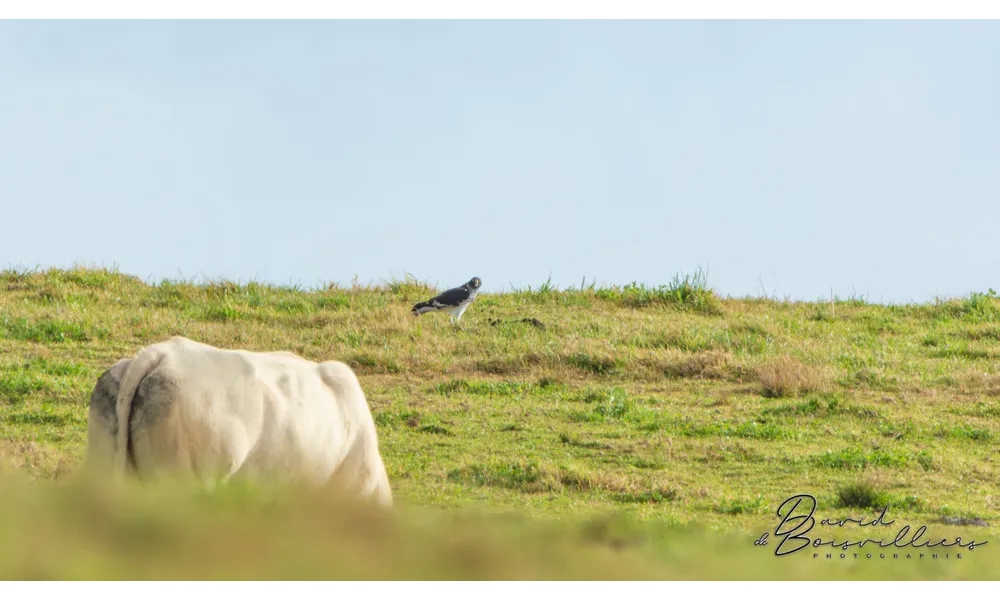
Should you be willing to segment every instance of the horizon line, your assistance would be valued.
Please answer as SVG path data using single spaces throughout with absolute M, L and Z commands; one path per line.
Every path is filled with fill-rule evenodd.
M 245 281 L 241 278 L 231 278 L 226 276 L 210 277 L 202 273 L 191 277 L 185 277 L 178 268 L 179 278 L 150 275 L 144 278 L 135 274 L 122 271 L 113 262 L 111 268 L 103 264 L 74 262 L 71 266 L 44 266 L 37 264 L 33 267 L 9 264 L 6 268 L 0 270 L 0 277 L 25 276 L 56 272 L 86 271 L 100 272 L 134 278 L 151 287 L 167 284 L 186 284 L 200 287 L 223 284 L 234 284 L 239 287 L 255 285 L 306 293 L 326 291 L 334 288 L 343 289 L 374 289 L 400 284 L 413 284 L 433 290 L 443 289 L 440 285 L 419 279 L 407 271 L 401 279 L 397 279 L 390 269 L 390 279 L 379 278 L 360 285 L 357 274 L 349 284 L 334 280 L 321 280 L 312 285 L 294 282 L 280 283 L 275 280 L 260 279 L 256 276 Z M 926 301 L 896 301 L 870 300 L 867 294 L 859 294 L 853 290 L 849 296 L 838 295 L 831 289 L 831 294 L 814 299 L 794 298 L 792 294 L 724 294 L 707 283 L 707 271 L 699 268 L 692 272 L 678 271 L 673 277 L 674 281 L 701 278 L 705 290 L 710 292 L 721 300 L 758 300 L 785 303 L 816 304 L 825 303 L 843 304 L 856 303 L 873 306 L 918 306 L 967 299 L 978 296 L 995 297 L 997 293 L 988 286 L 986 291 L 975 291 L 960 295 L 943 296 L 936 294 Z M 597 285 L 596 276 L 589 285 L 585 276 L 578 287 L 571 285 L 561 287 L 551 283 L 552 273 L 546 281 L 536 286 L 526 284 L 519 287 L 508 281 L 510 288 L 503 286 L 497 292 L 484 289 L 479 293 L 501 295 L 510 294 L 581 293 L 586 291 L 619 290 L 635 287 L 639 289 L 656 291 L 668 287 L 669 283 L 650 284 L 634 281 L 622 284 L 610 281 Z

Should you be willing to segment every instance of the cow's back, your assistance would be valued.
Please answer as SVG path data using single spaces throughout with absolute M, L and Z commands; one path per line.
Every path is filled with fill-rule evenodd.
M 222 349 L 178 337 L 142 350 L 125 368 L 117 366 L 117 379 L 131 380 L 136 389 L 127 410 L 129 462 L 141 475 L 148 476 L 169 471 L 193 474 L 202 479 L 238 477 L 279 479 L 321 484 L 332 479 L 352 487 L 359 487 L 385 504 L 391 503 L 391 493 L 378 447 L 375 425 L 359 381 L 347 365 L 334 361 L 316 363 L 287 352 L 260 353 Z M 127 402 L 127 390 L 120 392 L 119 402 Z M 97 387 L 109 388 L 110 380 Z
M 258 445 L 248 456 L 240 475 L 256 477 L 276 473 L 285 473 L 290 477 L 318 484 L 327 480 L 347 453 L 348 438 L 352 433 L 351 418 L 344 412 L 337 396 L 320 375 L 320 365 L 289 353 L 259 353 L 239 352 L 243 359 L 254 365 L 256 387 L 261 395 L 262 418 L 263 424 Z
M 340 361 L 312 362 L 290 353 L 253 354 L 249 358 L 256 361 L 257 375 L 266 396 L 264 438 L 258 449 L 247 458 L 245 473 L 254 476 L 288 467 L 278 457 L 292 457 L 300 465 L 296 476 L 314 484 L 330 483 L 335 486 L 361 489 L 362 495 L 375 497 L 382 503 L 391 503 L 391 495 L 388 480 L 378 447 L 376 427 L 360 382 L 350 367 Z

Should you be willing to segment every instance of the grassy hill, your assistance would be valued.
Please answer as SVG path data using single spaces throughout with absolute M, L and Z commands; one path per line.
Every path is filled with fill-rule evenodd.
M 779 524 L 775 512 L 786 498 L 804 492 L 818 498 L 818 518 L 872 517 L 886 504 L 895 525 L 878 528 L 817 526 L 810 535 L 836 539 L 894 538 L 901 524 L 929 527 L 925 539 L 994 540 L 1000 518 L 1000 302 L 992 292 L 921 305 L 881 306 L 855 298 L 817 303 L 717 298 L 701 276 L 681 277 L 662 287 L 539 289 L 481 295 L 456 328 L 442 315 L 409 316 L 409 307 L 433 291 L 412 280 L 375 287 L 337 287 L 314 292 L 256 284 L 162 282 L 154 286 L 119 272 L 81 269 L 0 272 L 0 455 L 14 474 L 4 509 L 8 537 L 45 540 L 32 523 L 9 516 L 93 495 L 71 487 L 86 447 L 87 400 L 98 375 L 118 359 L 175 334 L 211 344 L 255 350 L 291 350 L 313 360 L 338 359 L 351 364 L 362 381 L 379 428 L 382 451 L 401 513 L 418 515 L 378 541 L 403 553 L 381 576 L 504 577 L 996 577 L 1000 546 L 994 541 L 956 560 L 813 559 L 811 550 L 781 558 L 751 542 Z M 0 556 L 9 576 L 113 574 L 118 572 L 95 557 L 83 571 Z M 323 568 L 288 571 L 259 557 L 245 571 L 232 561 L 211 572 L 237 577 L 325 577 Z M 496 541 L 515 532 L 563 546 L 565 563 L 528 562 L 521 543 Z M 393 534 L 426 537 L 437 572 L 403 551 Z M 490 569 L 455 567 L 456 548 L 490 547 Z M 83 535 L 77 545 L 58 546 L 74 556 L 117 556 L 114 543 L 95 555 Z M 192 534 L 207 535 L 206 500 L 194 499 L 188 507 L 202 524 Z M 321 556 L 328 543 L 303 527 L 303 544 Z M 457 514 L 473 514 L 481 525 L 440 525 Z M 117 500 L 125 513 L 150 504 L 128 498 Z M 941 519 L 982 519 L 987 526 L 947 524 Z M 265 546 L 266 530 L 240 534 Z M 520 515 L 516 525 L 501 525 L 512 514 Z M 61 514 L 68 521 L 83 508 Z

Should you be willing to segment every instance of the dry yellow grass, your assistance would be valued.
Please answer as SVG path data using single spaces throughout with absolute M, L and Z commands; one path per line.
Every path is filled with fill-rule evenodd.
M 826 379 L 822 370 L 805 364 L 789 356 L 782 356 L 756 368 L 756 374 L 764 396 L 774 398 L 797 396 L 810 392 L 823 390 L 826 384 Z

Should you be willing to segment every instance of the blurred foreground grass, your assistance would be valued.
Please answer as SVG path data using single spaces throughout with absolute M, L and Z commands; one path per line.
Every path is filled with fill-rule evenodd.
M 448 511 L 403 505 L 388 512 L 348 502 L 327 492 L 234 486 L 208 491 L 180 487 L 98 484 L 74 476 L 58 482 L 31 482 L 17 474 L 0 475 L 0 580 L 93 579 L 164 580 L 246 579 L 257 580 L 487 580 L 838 579 L 991 579 L 998 575 L 996 555 L 990 544 L 965 553 L 963 558 L 933 558 L 890 559 L 814 559 L 810 550 L 786 557 L 774 557 L 772 547 L 754 547 L 752 537 L 708 531 L 699 527 L 640 523 L 620 514 L 595 518 L 539 519 L 513 512 L 488 514 L 469 511 Z M 985 538 L 945 527 L 932 527 L 932 538 L 967 534 L 964 540 Z M 847 526 L 842 535 L 858 540 L 865 532 Z

